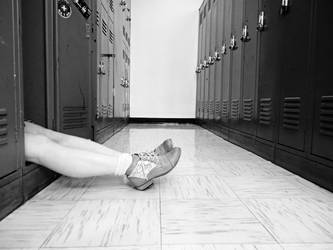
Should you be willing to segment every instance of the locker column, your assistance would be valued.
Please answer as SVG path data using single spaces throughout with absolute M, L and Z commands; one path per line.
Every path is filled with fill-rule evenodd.
M 224 137 L 228 137 L 229 118 L 230 110 L 230 84 L 231 78 L 230 80 L 231 66 L 231 54 L 228 46 L 231 36 L 232 11 L 233 1 L 231 0 L 225 0 L 224 9 L 224 19 L 223 26 L 224 24 L 223 33 L 222 56 L 223 65 L 222 72 L 222 91 L 221 98 L 222 96 L 221 121 L 222 126 L 221 131 Z
M 209 99 L 209 89 L 210 77 L 211 77 L 209 68 L 210 64 L 211 63 L 209 59 L 210 55 L 211 39 L 212 16 L 212 1 L 214 0 L 207 0 L 206 8 L 207 8 L 206 19 L 206 23 L 205 44 L 205 58 L 207 66 L 207 68 L 204 73 L 204 120 L 207 120 L 209 117 L 210 104 Z
M 218 124 L 219 122 L 220 124 L 221 114 L 221 104 L 222 82 L 222 72 L 223 64 L 222 55 L 223 38 L 224 26 L 224 5 L 225 1 L 223 0 L 217 0 L 216 7 L 217 11 L 216 24 L 216 48 L 214 56 L 215 62 L 215 79 L 214 102 L 214 110 L 215 112 L 214 117 Z
M 208 117 L 209 121 L 214 119 L 215 111 L 215 101 L 214 103 L 215 97 L 215 89 L 216 81 L 215 77 L 216 65 L 215 67 L 216 60 L 215 55 L 216 47 L 217 25 L 217 2 L 216 0 L 212 0 L 211 3 L 211 18 L 210 39 L 209 56 L 208 58 L 209 70 L 208 95 Z
M 196 118 L 198 119 L 200 118 L 201 110 L 201 74 L 203 71 L 203 65 L 201 60 L 202 48 L 202 30 L 203 14 L 203 10 L 202 5 L 199 10 L 199 16 L 198 35 L 198 50 L 197 59 L 196 76 Z
M 259 0 L 244 0 L 244 19 L 242 31 L 241 39 L 243 50 L 243 59 L 242 82 L 242 100 L 240 104 L 242 105 L 241 114 L 241 123 L 239 129 L 243 132 L 248 134 L 254 137 L 256 130 L 256 126 L 255 122 L 257 118 L 257 100 L 256 102 L 257 94 L 256 95 L 257 87 L 257 76 L 258 68 L 257 64 L 258 52 L 258 33 L 256 29 L 257 23 L 258 14 L 259 6 Z

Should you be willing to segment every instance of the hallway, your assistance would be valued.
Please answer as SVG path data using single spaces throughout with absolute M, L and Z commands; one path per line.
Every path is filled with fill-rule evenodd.
M 62 177 L 43 190 L 6 218 L 0 222 L 0 249 L 70 249 L 165 250 L 182 250 L 249 249 L 326 250 L 333 249 L 333 194 L 237 146 L 230 143 L 195 125 L 178 125 L 174 124 L 162 125 L 130 124 L 106 142 L 106 146 L 125 152 L 135 152 L 152 149 L 164 139 L 171 137 L 176 145 L 182 148 L 182 158 L 173 172 L 157 181 L 151 189 L 141 192 L 122 184 L 122 180 L 112 177 L 103 177 L 79 180 Z

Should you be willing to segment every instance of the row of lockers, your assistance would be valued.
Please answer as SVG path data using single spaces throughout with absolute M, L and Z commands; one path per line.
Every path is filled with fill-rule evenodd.
M 45 127 L 98 141 L 104 141 L 122 128 L 126 123 L 129 113 L 130 67 L 127 60 L 123 56 L 123 51 L 130 57 L 130 48 L 128 42 L 130 35 L 130 0 L 55 0 L 51 1 L 37 0 L 1 0 L 0 5 L 0 132 L 0 219 L 57 177 L 54 172 L 24 161 L 24 133 L 23 120 L 30 120 Z M 128 36 L 123 38 L 122 31 L 124 26 Z
M 252 138 L 253 150 L 275 161 L 280 161 L 276 157 L 282 152 L 297 155 L 298 159 L 294 166 L 285 166 L 297 172 L 317 172 L 318 168 L 301 169 L 300 163 L 305 159 L 310 162 L 320 162 L 325 170 L 324 181 L 318 181 L 318 177 L 312 177 L 320 184 L 333 189 L 333 122 L 333 86 L 330 75 L 332 52 L 330 45 L 333 39 L 327 34 L 331 26 L 329 12 L 333 6 L 331 1 L 326 0 L 204 0 L 199 12 L 199 42 L 197 74 L 197 94 L 196 117 L 204 124 L 224 137 L 234 141 L 240 145 L 245 144 L 244 138 Z M 259 145 L 266 145 L 259 149 Z

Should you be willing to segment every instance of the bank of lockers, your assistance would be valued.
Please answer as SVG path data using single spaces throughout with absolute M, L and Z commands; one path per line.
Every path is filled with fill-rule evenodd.
M 329 69 L 332 65 L 331 61 L 332 51 L 329 47 L 332 39 L 325 38 L 325 30 L 329 30 L 329 16 L 328 11 L 332 6 L 332 2 L 316 0 L 275 0 L 205 0 L 199 10 L 199 32 L 197 76 L 197 96 L 196 117 L 201 124 L 231 141 L 250 149 L 267 158 L 320 184 L 333 190 L 333 156 L 331 148 L 333 144 L 333 124 L 332 120 L 333 92 L 329 78 Z M 314 167 L 319 162 L 322 168 Z
M 47 169 L 25 161 L 24 156 L 24 120 L 29 120 L 45 127 L 66 133 L 100 141 L 105 141 L 124 125 L 129 115 L 130 57 L 130 27 L 131 19 L 130 0 L 100 0 L 96 1 L 86 0 L 55 0 L 51 1 L 35 0 L 0 0 L 0 52 L 1 56 L 0 65 L 0 156 L 1 160 L 0 169 L 0 219 L 5 216 L 56 178 L 57 174 Z

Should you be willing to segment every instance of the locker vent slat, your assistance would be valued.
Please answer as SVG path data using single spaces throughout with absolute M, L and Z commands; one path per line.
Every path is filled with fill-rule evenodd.
M 108 32 L 108 26 L 106 22 L 105 23 L 104 19 L 102 19 L 102 31 L 105 36 L 107 36 Z
M 287 129 L 295 130 L 299 130 L 300 122 L 301 101 L 301 97 L 288 97 L 284 98 L 283 118 L 283 127 Z
M 231 102 L 231 119 L 238 119 L 239 117 L 239 100 L 237 99 L 233 99 Z
M 259 113 L 259 123 L 263 125 L 269 125 L 271 124 L 272 108 L 272 99 L 270 98 L 261 98 L 259 102 L 260 106 Z
M 88 126 L 88 111 L 87 107 L 67 106 L 68 107 L 63 107 L 63 129 L 69 129 L 82 128 Z
M 100 16 L 98 11 L 96 11 L 96 25 L 99 26 L 100 20 Z
M 107 116 L 108 118 L 112 118 L 113 116 L 113 108 L 112 104 L 108 104 L 107 109 Z
M 216 119 L 220 119 L 221 108 L 221 104 L 219 100 L 216 100 L 215 103 L 215 115 Z
M 109 40 L 113 45 L 114 42 L 114 37 L 115 39 L 114 34 L 110 29 L 109 32 Z
M 7 109 L 3 108 L 0 108 L 0 146 L 6 145 L 8 142 L 8 122 Z
M 229 101 L 228 100 L 224 100 L 223 102 L 222 100 L 222 118 L 227 118 L 228 116 L 229 105 Z
M 204 101 L 204 112 L 207 113 L 208 113 L 208 102 L 206 101 Z
M 253 99 L 244 99 L 243 102 L 243 120 L 247 121 L 251 121 L 253 118 Z
M 333 136 L 333 96 L 323 96 L 321 97 L 320 116 L 320 133 L 323 135 L 329 136 Z
M 209 104 L 209 114 L 213 114 L 214 112 L 214 107 L 215 109 L 214 105 L 214 101 L 210 101 Z
M 111 11 L 114 12 L 114 1 L 113 0 L 109 0 L 109 6 Z

